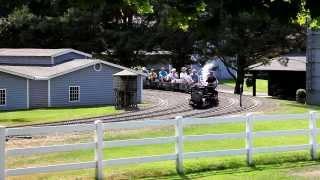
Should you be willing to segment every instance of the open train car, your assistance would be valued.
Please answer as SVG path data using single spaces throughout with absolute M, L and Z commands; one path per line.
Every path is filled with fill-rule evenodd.
M 151 81 L 145 81 L 144 84 L 144 88 L 147 89 L 154 89 L 170 91 L 184 92 L 189 93 L 192 85 L 185 83 L 175 83 L 169 82 Z

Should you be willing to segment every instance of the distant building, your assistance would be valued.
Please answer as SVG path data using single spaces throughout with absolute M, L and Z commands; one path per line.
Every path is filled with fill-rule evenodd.
M 88 106 L 95 105 L 114 104 L 115 99 L 114 94 L 114 88 L 118 82 L 114 79 L 113 75 L 123 70 L 127 70 L 137 74 L 137 101 L 141 103 L 142 97 L 142 74 L 128 68 L 97 59 L 92 59 L 90 54 L 71 49 L 0 49 L 0 110 L 29 109 L 29 108 L 50 107 L 77 106 Z
M 222 80 L 233 79 L 232 75 L 229 73 L 231 73 L 236 77 L 237 74 L 235 70 L 230 68 L 226 66 L 225 65 L 219 58 L 212 58 L 207 61 L 206 64 L 202 64 L 198 63 L 192 64 L 192 68 L 195 69 L 201 74 L 203 69 L 206 65 L 211 67 L 210 70 L 213 70 L 215 73 L 216 77 L 220 80 Z
M 269 64 L 263 65 L 258 64 L 253 66 L 254 68 L 249 71 L 254 75 L 254 78 L 268 79 L 268 95 L 272 96 L 276 96 L 285 99 L 291 99 L 295 98 L 296 94 L 296 90 L 301 88 L 304 89 L 306 88 L 306 56 L 298 54 L 291 54 L 278 57 L 271 60 Z

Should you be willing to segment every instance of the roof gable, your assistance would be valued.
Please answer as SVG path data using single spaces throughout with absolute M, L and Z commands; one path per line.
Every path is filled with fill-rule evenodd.
M 121 71 L 113 75 L 114 76 L 138 76 L 138 74 L 131 71 L 126 70 L 122 70 L 124 71 Z
M 51 67 L 37 66 L 20 66 L 4 65 L 0 65 L 0 71 L 29 79 L 40 80 L 46 80 L 50 79 L 82 69 L 93 65 L 99 63 L 105 64 L 105 65 L 129 71 L 138 75 L 146 76 L 143 73 L 118 65 L 108 62 L 97 59 L 77 59 L 57 65 Z
M 64 49 L 66 48 L 60 49 L 45 49 L 27 48 L 0 48 L 0 56 L 7 57 L 9 56 L 14 57 L 55 57 L 68 53 L 72 52 L 86 56 L 91 58 L 92 56 L 93 55 L 89 54 L 76 50 L 72 49 Z

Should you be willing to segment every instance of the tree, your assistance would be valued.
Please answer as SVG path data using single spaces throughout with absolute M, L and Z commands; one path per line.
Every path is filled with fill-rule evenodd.
M 228 0 L 230 1 L 220 1 L 220 3 L 208 3 L 207 15 L 201 22 L 201 27 L 199 31 L 202 37 L 202 41 L 212 54 L 217 56 L 229 67 L 237 71 L 237 76 L 234 76 L 236 82 L 235 93 L 239 94 L 241 90 L 240 88 L 244 81 L 244 76 L 252 66 L 258 63 L 265 64 L 273 57 L 277 56 L 280 54 L 288 52 L 301 43 L 298 39 L 304 37 L 300 27 L 291 23 L 287 17 L 276 13 L 273 11 L 281 6 L 283 10 L 288 9 L 300 8 L 287 4 L 282 4 L 286 2 L 275 1 L 270 4 L 265 4 L 260 1 L 249 1 L 252 3 L 245 3 L 239 4 L 239 1 Z M 231 62 L 229 57 L 235 57 L 236 62 Z M 280 5 L 274 3 L 281 3 Z
M 172 51 L 174 55 L 173 62 L 178 68 L 189 61 L 189 56 L 195 49 L 194 42 L 203 42 L 215 45 L 214 53 L 223 57 L 238 55 L 239 58 L 254 59 L 246 54 L 256 52 L 253 48 L 242 46 L 250 44 L 256 45 L 255 39 L 261 37 L 270 38 L 266 36 L 259 36 L 259 33 L 278 32 L 287 32 L 286 27 L 302 8 L 306 9 L 312 18 L 317 17 L 317 0 L 269 0 L 265 1 L 257 0 L 172 0 L 168 1 L 156 0 L 93 0 L 89 1 L 83 0 L 30 0 L 26 1 L 16 0 L 0 0 L 0 47 L 25 47 L 54 48 L 69 47 L 92 53 L 96 56 L 103 57 L 109 52 L 112 61 L 129 66 L 142 63 L 137 59 L 137 53 L 141 50 L 151 51 L 160 49 Z M 268 43 L 268 47 L 273 46 L 272 38 L 281 36 L 276 34 L 266 43 L 262 38 L 259 45 Z M 242 59 L 238 66 L 247 66 L 247 62 L 242 65 Z M 248 38 L 244 44 L 240 38 Z M 235 45 L 244 47 L 237 49 Z M 244 57 L 240 52 L 246 52 Z M 242 31 L 245 27 L 248 31 Z M 281 27 L 283 31 L 277 30 Z

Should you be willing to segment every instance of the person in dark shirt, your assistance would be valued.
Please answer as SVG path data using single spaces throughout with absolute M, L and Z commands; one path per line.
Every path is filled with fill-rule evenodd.
M 206 81 L 208 84 L 208 86 L 214 86 L 216 81 L 217 81 L 217 78 L 215 76 L 213 71 L 210 71 L 209 75 L 208 76 Z
M 197 71 L 194 69 L 193 68 L 191 75 L 191 77 L 193 81 L 193 83 L 198 83 L 199 81 L 199 77 Z

